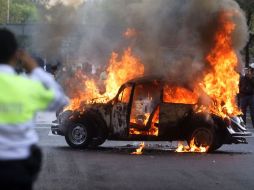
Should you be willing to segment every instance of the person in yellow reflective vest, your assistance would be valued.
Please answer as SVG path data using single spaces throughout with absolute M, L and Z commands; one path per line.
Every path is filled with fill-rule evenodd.
M 27 190 L 32 189 L 32 186 L 40 169 L 41 161 L 41 152 L 37 145 L 38 138 L 34 128 L 35 126 L 34 120 L 36 112 L 46 110 L 51 111 L 55 111 L 64 106 L 69 102 L 59 84 L 54 80 L 52 76 L 39 67 L 33 58 L 27 53 L 18 49 L 17 41 L 13 33 L 5 29 L 0 29 L 0 189 L 12 190 L 13 189 L 23 189 Z M 18 61 L 20 63 L 28 75 L 18 75 L 15 70 Z

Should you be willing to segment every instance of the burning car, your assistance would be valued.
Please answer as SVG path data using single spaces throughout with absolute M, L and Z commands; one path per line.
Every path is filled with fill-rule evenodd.
M 81 105 L 80 108 L 73 111 L 69 110 L 65 110 L 58 116 L 57 123 L 51 127 L 53 134 L 65 136 L 66 141 L 72 148 L 82 148 L 99 146 L 104 143 L 106 139 L 111 140 L 124 140 L 131 141 L 135 140 L 150 141 L 187 141 L 189 146 L 204 147 L 206 151 L 213 151 L 219 148 L 224 144 L 241 143 L 248 143 L 244 137 L 252 136 L 247 130 L 243 121 L 239 116 L 223 117 L 214 113 L 204 111 L 199 96 L 195 94 L 193 90 L 184 85 L 180 86 L 175 86 L 169 82 L 160 77 L 149 77 L 144 77 L 131 80 L 123 84 L 114 98 L 106 103 L 91 102 Z

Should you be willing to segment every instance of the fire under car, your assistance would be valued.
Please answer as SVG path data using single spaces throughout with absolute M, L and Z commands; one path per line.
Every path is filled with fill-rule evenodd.
M 66 110 L 60 113 L 55 123 L 51 128 L 53 134 L 65 136 L 66 141 L 68 145 L 74 148 L 78 148 L 95 147 L 101 145 L 107 140 L 142 141 L 187 141 L 189 145 L 193 140 L 196 147 L 207 147 L 207 151 L 213 151 L 219 148 L 224 144 L 230 144 L 247 143 L 245 137 L 253 135 L 245 129 L 246 127 L 241 117 L 237 116 L 231 117 L 221 117 L 211 113 L 196 111 L 200 103 L 199 99 L 190 88 L 183 86 L 177 88 L 162 79 L 158 77 L 144 77 L 128 81 L 122 85 L 114 98 L 106 103 L 85 103 L 77 111 Z

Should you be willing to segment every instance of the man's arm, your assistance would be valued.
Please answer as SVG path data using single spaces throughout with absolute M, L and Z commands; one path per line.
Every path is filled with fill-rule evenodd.
M 51 75 L 40 68 L 35 68 L 30 75 L 31 78 L 35 80 L 40 81 L 46 89 L 51 90 L 52 90 L 54 94 L 54 98 L 50 105 L 49 105 L 47 110 L 52 111 L 57 111 L 62 108 L 68 104 L 68 99 L 65 95 L 62 88 L 54 79 Z
M 21 51 L 19 55 L 20 60 L 23 62 L 23 66 L 29 74 L 30 78 L 34 80 L 39 81 L 44 86 L 45 90 L 49 90 L 53 92 L 53 99 L 49 105 L 48 106 L 47 110 L 50 111 L 56 111 L 62 108 L 68 104 L 68 99 L 64 93 L 62 87 L 54 80 L 53 76 L 52 76 L 39 67 L 38 66 L 36 62 L 30 55 L 23 51 Z

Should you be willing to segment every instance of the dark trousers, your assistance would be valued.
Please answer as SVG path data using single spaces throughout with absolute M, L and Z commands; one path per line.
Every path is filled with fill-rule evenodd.
M 22 160 L 12 160 L 0 161 L 0 189 L 3 190 L 32 190 L 33 183 L 36 179 L 40 169 L 41 165 L 42 156 L 41 152 L 39 148 L 35 146 L 31 146 L 31 155 L 28 159 Z
M 253 128 L 254 126 L 254 95 L 243 95 L 241 96 L 240 97 L 240 104 L 241 110 L 243 113 L 243 119 L 246 125 L 246 115 L 247 109 L 249 106 L 251 119 Z

